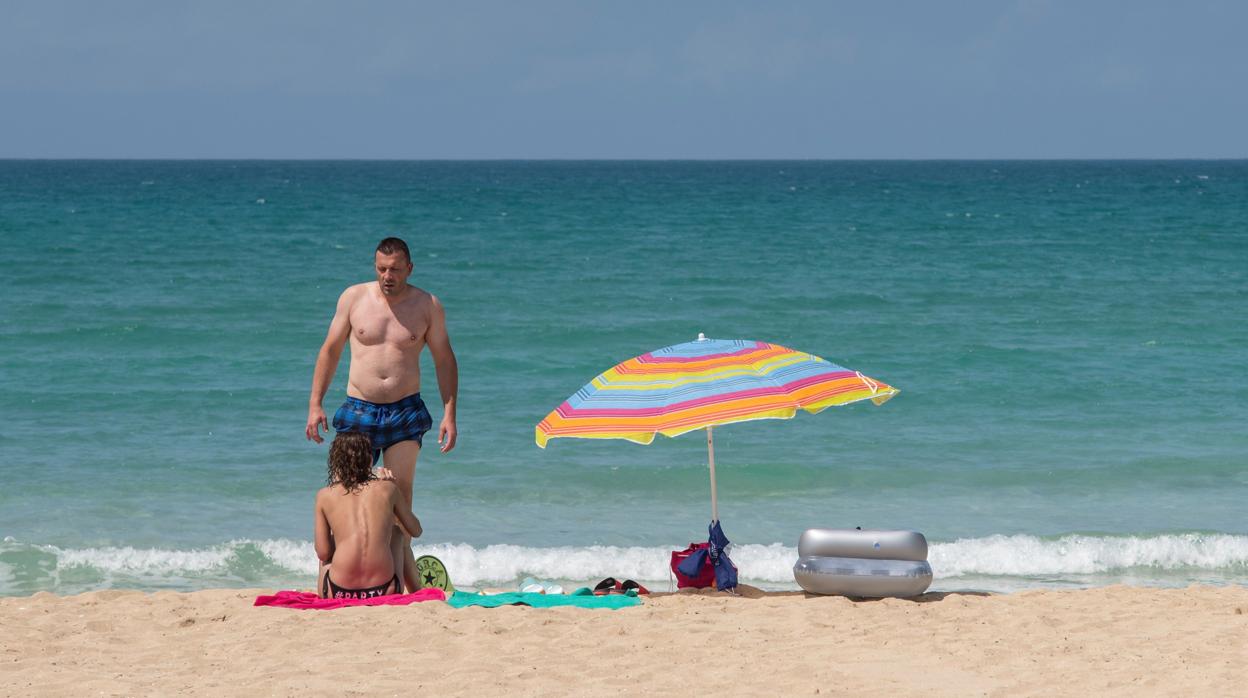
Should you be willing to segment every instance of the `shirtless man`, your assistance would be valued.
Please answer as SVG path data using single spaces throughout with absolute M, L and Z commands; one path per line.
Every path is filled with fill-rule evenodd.
M 414 475 L 425 432 L 432 426 L 432 419 L 419 393 L 421 384 L 419 356 L 427 345 L 433 358 L 438 385 L 443 404 L 443 417 L 437 434 L 441 452 L 449 452 L 456 444 L 456 401 L 458 385 L 458 369 L 447 331 L 443 306 L 435 296 L 406 282 L 413 269 L 407 245 L 399 238 L 386 238 L 378 244 L 375 255 L 376 281 L 352 285 L 343 292 L 315 365 L 305 434 L 308 439 L 322 444 L 321 427 L 329 429 L 322 404 L 345 345 L 350 340 L 351 355 L 346 402 L 334 413 L 333 426 L 336 431 L 356 431 L 368 434 L 374 447 L 374 462 L 382 453 L 384 466 L 397 482 L 410 511 Z M 409 592 L 422 588 L 410 544 L 410 537 L 398 529 L 391 538 L 395 557 L 402 557 L 403 580 Z

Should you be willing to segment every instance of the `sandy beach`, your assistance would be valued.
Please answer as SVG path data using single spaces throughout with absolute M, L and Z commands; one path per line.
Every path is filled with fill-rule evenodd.
M 655 594 L 638 607 L 613 611 L 516 607 L 454 609 L 438 601 L 409 606 L 309 611 L 252 607 L 254 596 L 271 590 L 213 590 L 190 593 L 106 591 L 63 597 L 45 593 L 0 600 L 0 695 L 401 695 L 649 695 L 691 692 L 701 695 L 1088 695 L 1233 695 L 1248 681 L 1248 589 L 1235 586 L 1156 589 L 1119 586 L 1075 591 L 1031 591 L 1005 595 L 942 592 L 916 598 L 863 601 L 751 590 L 739 597 L 708 593 Z

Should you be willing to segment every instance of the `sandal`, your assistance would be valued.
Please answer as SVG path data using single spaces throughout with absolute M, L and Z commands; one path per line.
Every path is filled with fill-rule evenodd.
M 606 595 L 618 592 L 620 589 L 620 583 L 616 580 L 614 578 L 608 577 L 599 582 L 593 589 L 593 595 Z
M 621 593 L 632 596 L 640 595 L 648 595 L 649 591 L 643 586 L 633 580 L 625 580 L 620 587 Z

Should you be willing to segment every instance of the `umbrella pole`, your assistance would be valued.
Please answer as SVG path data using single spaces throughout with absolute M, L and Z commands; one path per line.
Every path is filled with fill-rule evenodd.
M 712 517 L 712 523 L 719 520 L 717 509 L 717 498 L 715 464 L 713 442 L 712 427 L 707 426 L 707 438 L 709 462 L 711 495 Z

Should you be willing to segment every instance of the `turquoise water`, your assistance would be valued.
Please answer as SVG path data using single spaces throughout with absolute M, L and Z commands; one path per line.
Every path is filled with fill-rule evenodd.
M 791 588 L 797 537 L 808 526 L 914 528 L 929 536 L 937 588 L 1011 589 L 1054 585 L 1248 583 L 1248 381 L 1248 162 L 458 162 L 0 161 L 0 425 L 0 595 L 97 589 L 307 585 L 316 563 L 310 542 L 312 493 L 323 482 L 326 449 L 302 438 L 312 366 L 340 290 L 369 277 L 376 240 L 392 233 L 408 239 L 416 266 L 411 281 L 441 297 L 461 369 L 460 444 L 449 456 L 427 449 L 417 468 L 415 506 L 427 533 L 417 547 L 443 556 L 460 584 L 505 585 L 525 576 L 585 581 L 610 575 L 662 582 L 667 552 L 703 537 L 710 510 L 704 438 L 696 433 L 650 445 L 557 439 L 544 451 L 533 443 L 534 424 L 596 373 L 636 354 L 697 337 L 760 339 L 808 351 L 898 386 L 903 392 L 881 408 L 866 403 L 715 431 L 720 513 L 746 582 Z M 440 419 L 432 365 L 426 356 L 424 396 Z M 331 411 L 342 398 L 346 358 L 324 405 Z

